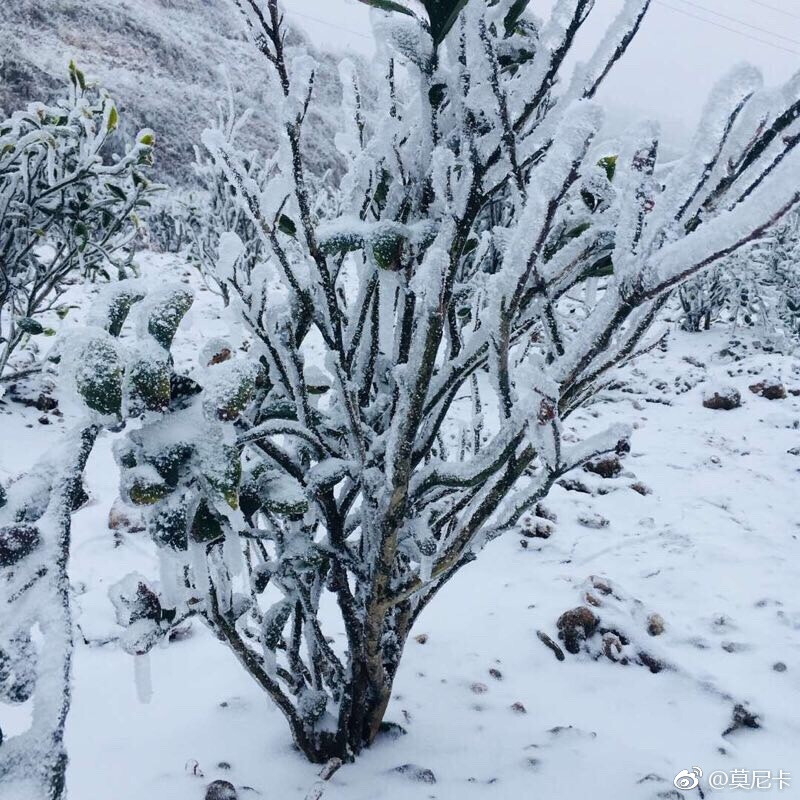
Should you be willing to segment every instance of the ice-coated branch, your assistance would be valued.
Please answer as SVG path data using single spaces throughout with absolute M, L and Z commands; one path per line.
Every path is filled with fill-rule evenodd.
M 81 490 L 83 471 L 100 429 L 96 424 L 85 424 L 71 433 L 57 453 L 49 456 L 34 468 L 39 477 L 36 495 L 25 494 L 24 487 L 10 493 L 6 507 L 0 510 L 0 623 L 0 702 L 23 702 L 32 698 L 33 707 L 31 727 L 24 733 L 5 740 L 0 730 L 0 784 L 34 800 L 60 800 L 65 796 L 65 776 L 67 756 L 64 744 L 64 731 L 71 700 L 73 629 L 68 568 L 71 536 L 71 514 Z

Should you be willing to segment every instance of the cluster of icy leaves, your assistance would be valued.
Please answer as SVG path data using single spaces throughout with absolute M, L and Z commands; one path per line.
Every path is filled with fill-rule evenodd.
M 134 144 L 120 157 L 108 158 L 108 140 L 119 124 L 118 108 L 106 93 L 88 85 L 79 69 L 70 64 L 71 93 L 52 105 L 33 103 L 0 122 L 0 249 L 3 253 L 3 279 L 0 283 L 0 374 L 25 335 L 42 333 L 42 325 L 37 317 L 54 308 L 67 282 L 77 273 L 93 278 L 114 272 L 124 274 L 131 256 L 130 245 L 136 233 L 136 212 L 151 188 L 142 171 L 151 164 L 154 133 L 146 129 L 139 133 Z

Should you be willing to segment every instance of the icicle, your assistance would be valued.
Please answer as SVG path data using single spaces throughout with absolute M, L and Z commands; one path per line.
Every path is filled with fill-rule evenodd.
M 420 563 L 420 579 L 423 583 L 429 581 L 431 577 L 433 564 L 433 556 L 422 555 Z
M 223 546 L 223 560 L 226 568 L 231 577 L 237 576 L 241 574 L 245 568 L 240 538 L 236 532 L 228 530 L 226 531 Z
M 134 656 L 134 673 L 137 697 L 140 703 L 145 704 L 149 704 L 153 696 L 150 656 L 148 652 L 144 654 Z
M 206 598 L 210 591 L 210 579 L 208 569 L 205 547 L 202 543 L 190 542 L 189 546 L 195 587 L 201 597 Z
M 277 675 L 277 661 L 276 652 L 265 647 L 263 654 L 263 663 L 265 671 L 270 678 L 275 678 Z
M 596 276 L 591 276 L 585 281 L 584 288 L 584 301 L 587 311 L 589 311 L 594 307 L 596 300 L 596 293 L 598 280 Z
M 398 281 L 395 275 L 388 273 L 384 270 L 379 270 L 379 349 L 383 353 L 391 357 L 396 326 L 394 308 L 395 298 L 398 286 Z
M 173 609 L 177 607 L 182 598 L 179 573 L 180 565 L 173 550 L 159 546 L 158 551 L 161 601 L 164 608 Z

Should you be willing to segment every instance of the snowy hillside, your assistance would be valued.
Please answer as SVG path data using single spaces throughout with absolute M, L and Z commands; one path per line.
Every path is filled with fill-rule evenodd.
M 129 139 L 142 127 L 157 131 L 159 143 L 155 177 L 175 186 L 192 181 L 193 148 L 199 143 L 202 131 L 217 115 L 216 108 L 226 91 L 219 67 L 226 68 L 236 93 L 239 110 L 254 107 L 254 123 L 242 133 L 242 145 L 269 149 L 275 138 L 269 113 L 261 103 L 266 74 L 263 58 L 253 49 L 229 0 L 89 0 L 80 3 L 69 0 L 12 0 L 4 3 L 0 23 L 0 108 L 9 114 L 34 100 L 46 100 L 66 89 L 68 62 L 73 59 L 90 79 L 99 82 L 115 97 L 120 111 L 122 136 Z M 327 165 L 337 160 L 333 148 L 315 152 L 316 163 Z M 322 83 L 326 87 L 335 75 L 335 65 Z M 329 102 L 336 103 L 335 91 Z

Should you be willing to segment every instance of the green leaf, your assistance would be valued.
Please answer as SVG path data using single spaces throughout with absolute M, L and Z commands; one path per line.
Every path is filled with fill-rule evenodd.
M 183 288 L 166 289 L 160 298 L 151 304 L 147 325 L 147 329 L 151 336 L 165 349 L 169 349 L 181 321 L 193 303 L 194 297 L 191 291 Z
M 77 361 L 84 366 L 76 373 L 76 387 L 84 402 L 88 407 L 102 414 L 118 414 L 121 408 L 122 396 L 122 368 L 118 353 L 111 342 L 101 337 L 97 337 L 86 343 Z
M 70 60 L 68 67 L 70 80 L 75 87 L 85 91 L 86 88 L 85 76 L 82 71 L 78 69 L 74 61 Z
M 171 395 L 170 374 L 170 368 L 167 358 L 155 358 L 153 354 L 145 352 L 132 359 L 128 365 L 126 377 L 128 396 L 128 412 L 133 416 L 137 416 L 146 411 L 164 411 L 169 405 Z
M 191 527 L 191 535 L 193 540 L 197 542 L 207 543 L 219 540 L 225 535 L 221 524 L 217 516 L 210 510 L 208 505 L 205 500 L 201 500 L 194 517 Z
M 127 198 L 126 194 L 122 188 L 117 185 L 110 183 L 106 183 L 106 188 L 119 199 L 124 202 Z
M 292 237 L 295 237 L 297 232 L 297 227 L 295 221 L 283 214 L 279 217 L 278 224 L 278 229 L 283 233 Z
M 119 118 L 116 106 L 112 105 L 109 114 L 107 125 L 107 131 L 111 132 L 115 130 L 118 124 Z
M 128 498 L 133 505 L 141 506 L 144 505 L 152 505 L 167 496 L 170 492 L 169 487 L 163 482 L 149 479 L 143 475 L 137 475 L 133 479 L 127 489 Z
M 515 0 L 504 19 L 504 25 L 507 36 L 513 33 L 516 26 L 519 20 L 529 4 L 530 0 Z
M 615 174 L 617 164 L 618 156 L 614 155 L 610 155 L 602 158 L 598 161 L 598 165 L 605 170 L 608 180 L 613 181 Z
M 74 308 L 78 308 L 78 306 L 72 305 L 59 305 L 55 310 L 58 317 L 63 320 L 68 314 L 70 310 Z
M 30 317 L 24 317 L 16 320 L 17 327 L 25 333 L 32 335 L 38 335 L 44 333 L 44 327 L 36 320 Z
M 363 3 L 372 7 L 388 12 L 395 12 L 402 13 L 409 16 L 415 17 L 414 13 L 409 9 L 401 4 L 392 0 L 359 0 Z
M 282 639 L 282 631 L 288 620 L 292 610 L 293 604 L 289 599 L 284 599 L 279 601 L 272 606 L 264 613 L 262 625 L 262 641 L 265 648 L 272 651 L 276 650 Z
M 460 13 L 466 5 L 469 0 L 422 0 L 429 17 L 431 32 L 435 47 L 442 43 L 455 23 Z

